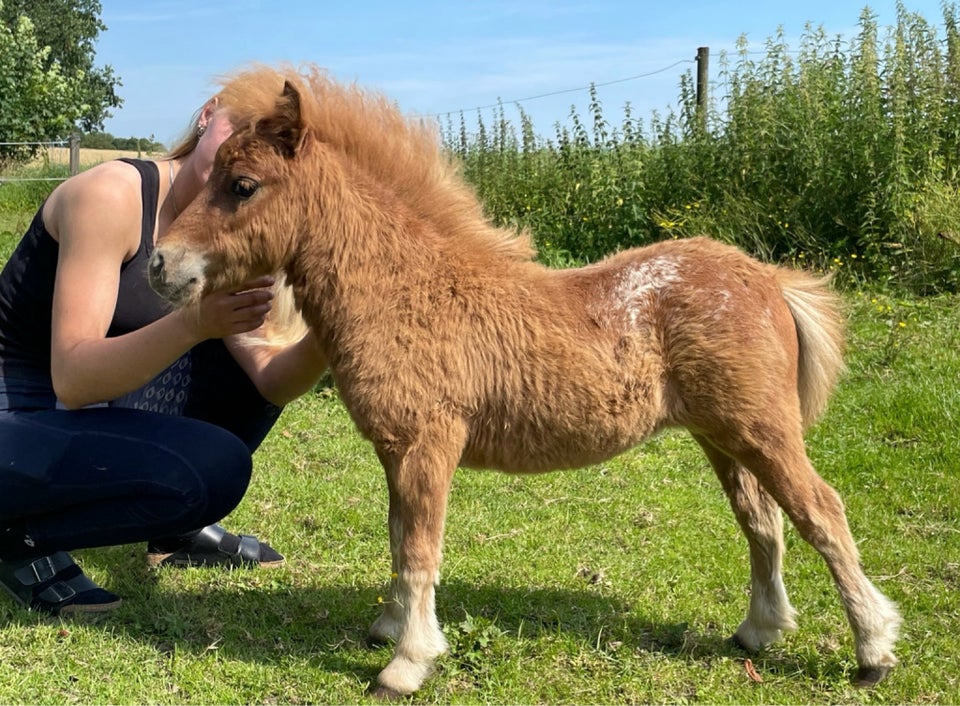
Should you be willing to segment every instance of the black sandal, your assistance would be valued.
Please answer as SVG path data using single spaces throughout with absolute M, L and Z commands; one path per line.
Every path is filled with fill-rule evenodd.
M 68 553 L 60 551 L 48 556 L 14 561 L 0 561 L 0 584 L 17 602 L 31 610 L 47 613 L 54 616 L 82 612 L 104 612 L 114 609 L 122 602 L 120 597 L 103 589 L 86 576 Z
M 284 557 L 268 545 L 259 541 L 251 535 L 236 535 L 226 531 L 222 526 L 215 524 L 204 528 L 197 533 L 187 537 L 168 540 L 158 540 L 149 544 L 147 550 L 147 565 L 152 568 L 169 565 L 185 567 L 219 566 L 223 565 L 248 567 L 257 566 L 268 568 L 280 567 L 285 561 Z

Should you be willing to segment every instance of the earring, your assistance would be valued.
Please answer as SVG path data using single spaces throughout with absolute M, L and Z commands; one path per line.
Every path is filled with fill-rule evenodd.
M 202 137 L 206 130 L 206 125 L 204 124 L 198 124 L 196 132 L 197 138 L 198 140 Z

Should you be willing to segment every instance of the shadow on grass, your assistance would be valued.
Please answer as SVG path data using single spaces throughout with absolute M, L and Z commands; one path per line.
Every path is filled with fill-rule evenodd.
M 367 629 L 379 613 L 378 599 L 384 587 L 378 584 L 303 585 L 303 579 L 284 570 L 173 569 L 147 570 L 141 552 L 120 547 L 83 552 L 80 559 L 111 577 L 107 587 L 123 596 L 122 607 L 110 613 L 69 618 L 102 625 L 113 633 L 150 646 L 161 654 L 201 654 L 214 649 L 225 658 L 270 665 L 303 662 L 310 667 L 372 683 L 391 657 L 392 647 L 369 647 L 366 641 Z M 657 653 L 679 661 L 708 667 L 717 658 L 741 660 L 748 656 L 728 640 L 727 626 L 696 631 L 685 622 L 664 622 L 648 618 L 623 601 L 592 590 L 557 590 L 473 584 L 455 580 L 443 581 L 437 595 L 438 619 L 452 631 L 453 660 L 457 660 L 457 643 L 469 644 L 470 636 L 457 633 L 466 618 L 480 618 L 502 641 L 548 639 L 556 635 L 582 644 L 585 650 Z M 840 676 L 846 667 L 837 655 L 821 655 L 814 664 L 775 650 L 758 657 L 766 674 L 805 675 L 813 680 Z M 4 612 L 20 625 L 42 624 L 57 620 L 11 607 Z

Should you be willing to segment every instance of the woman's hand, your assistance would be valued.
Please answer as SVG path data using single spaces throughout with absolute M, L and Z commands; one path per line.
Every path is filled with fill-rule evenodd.
M 215 291 L 204 295 L 196 307 L 185 309 L 183 313 L 187 323 L 195 332 L 198 339 L 221 338 L 254 330 L 262 326 L 272 306 L 274 277 L 270 276 L 262 276 L 230 289 Z

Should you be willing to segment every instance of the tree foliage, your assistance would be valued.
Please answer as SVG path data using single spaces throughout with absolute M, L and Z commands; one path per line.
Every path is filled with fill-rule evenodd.
M 115 90 L 122 84 L 110 66 L 94 67 L 96 39 L 106 28 L 99 17 L 102 11 L 99 0 L 0 0 L 0 19 L 7 28 L 16 27 L 21 17 L 28 17 L 33 22 L 38 47 L 50 47 L 41 60 L 41 67 L 48 72 L 58 63 L 61 72 L 67 75 L 80 77 L 80 113 L 77 119 L 77 127 L 85 133 L 103 128 L 104 119 L 111 117 L 110 109 L 119 107 L 122 103 Z
M 155 153 L 161 153 L 166 151 L 166 147 L 161 143 L 155 140 L 153 136 L 147 137 L 118 137 L 106 132 L 93 132 L 82 135 L 81 146 L 86 149 L 122 150 Z
M 83 114 L 83 74 L 80 70 L 66 71 L 58 62 L 50 60 L 51 48 L 39 44 L 34 24 L 27 16 L 21 16 L 11 25 L 0 23 L 0 136 L 0 142 L 34 142 L 60 139 L 66 136 Z M 0 145 L 0 166 L 6 163 L 31 158 L 38 150 L 38 145 L 11 145 Z M 0 12 L 3 12 L 3 0 L 0 0 Z

